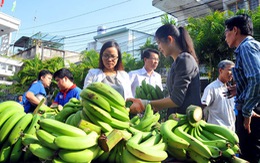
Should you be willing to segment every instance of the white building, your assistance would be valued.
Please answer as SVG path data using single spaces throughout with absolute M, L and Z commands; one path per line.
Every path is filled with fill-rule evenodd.
M 97 36 L 94 36 L 94 40 L 96 41 L 88 43 L 88 45 L 87 49 L 89 50 L 93 49 L 99 52 L 101 48 L 104 43 L 111 40 L 115 41 L 119 44 L 122 53 L 125 52 L 131 54 L 135 57 L 139 59 L 140 57 L 140 46 L 143 46 L 148 38 L 150 38 L 152 41 L 154 38 L 154 36 L 150 34 L 135 30 L 132 30 L 127 28 L 123 28 L 115 30 L 108 32 L 106 31 L 105 27 L 98 27 L 97 34 Z

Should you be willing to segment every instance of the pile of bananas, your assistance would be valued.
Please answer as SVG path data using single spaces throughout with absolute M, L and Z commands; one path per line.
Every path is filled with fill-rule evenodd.
M 200 107 L 190 106 L 187 110 L 186 114 L 172 114 L 167 121 L 161 124 L 160 132 L 164 140 L 168 144 L 167 151 L 170 155 L 178 160 L 183 161 L 187 161 L 192 160 L 198 163 L 223 162 L 242 163 L 247 161 L 235 156 L 240 152 L 238 145 L 239 141 L 238 137 L 235 132 L 223 126 L 212 124 L 207 123 L 203 120 L 201 120 L 201 115 L 202 111 Z M 194 113 L 199 112 L 199 117 Z
M 130 111 L 126 110 L 124 98 L 114 89 L 108 85 L 105 84 L 101 82 L 94 82 L 96 83 L 91 83 L 88 87 L 83 90 L 82 91 L 80 95 L 83 107 L 82 113 L 82 117 L 84 117 L 87 121 L 91 122 L 96 125 L 101 127 L 102 132 L 109 132 L 113 130 L 114 129 L 121 129 L 121 130 L 129 128 L 130 124 L 129 112 Z
M 152 100 L 160 99 L 164 98 L 163 92 L 162 92 L 161 88 L 157 85 L 154 87 L 148 83 L 147 83 L 145 79 L 143 80 L 142 81 L 141 86 L 137 86 L 135 92 L 135 97 L 138 98 Z
M 128 111 L 125 106 L 126 104 L 122 96 L 110 86 L 98 82 L 90 85 L 81 92 L 81 100 L 72 99 L 64 106 L 63 110 L 57 111 L 53 115 L 53 109 L 46 106 L 39 106 L 37 113 L 25 113 L 23 107 L 18 103 L 14 101 L 8 101 L 0 103 L 0 162 L 26 162 L 30 161 L 39 162 L 108 162 L 112 163 L 131 162 L 161 162 L 169 159 L 174 158 L 180 161 L 188 161 L 201 163 L 206 162 L 227 162 L 242 163 L 247 161 L 237 157 L 236 154 L 240 152 L 238 144 L 239 142 L 237 135 L 232 131 L 222 126 L 209 124 L 202 120 L 202 111 L 200 107 L 192 106 L 188 107 L 186 114 L 173 114 L 164 122 L 159 122 L 160 114 L 153 112 L 151 105 L 147 105 L 143 117 L 135 116 L 130 119 Z
M 15 101 L 5 101 L 0 104 L 0 158 L 0 162 L 19 162 L 22 157 L 24 161 L 26 161 L 30 159 L 30 154 L 27 153 L 29 152 L 22 152 L 23 145 L 22 142 L 22 137 L 23 133 L 30 134 L 35 134 L 36 130 L 40 127 L 39 126 L 37 122 L 40 118 L 41 117 L 37 114 L 34 115 L 31 113 L 26 114 L 22 105 L 21 105 Z

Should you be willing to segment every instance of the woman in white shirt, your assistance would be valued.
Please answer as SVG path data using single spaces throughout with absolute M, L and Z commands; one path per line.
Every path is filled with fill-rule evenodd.
M 109 41 L 105 43 L 104 43 L 100 51 L 99 63 L 99 67 L 94 69 L 90 69 L 84 81 L 84 87 L 82 88 L 86 88 L 90 83 L 97 82 L 102 82 L 107 84 L 111 86 L 121 94 L 125 99 L 131 97 L 132 97 L 131 86 L 128 74 L 127 73 L 124 69 L 122 61 L 122 56 L 120 48 L 117 42 L 113 41 Z

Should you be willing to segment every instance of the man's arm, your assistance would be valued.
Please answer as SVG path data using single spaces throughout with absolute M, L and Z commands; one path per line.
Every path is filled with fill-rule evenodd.
M 32 104 L 37 105 L 41 102 L 40 101 L 34 94 L 35 93 L 30 92 L 29 90 L 26 94 L 26 97 L 28 101 Z

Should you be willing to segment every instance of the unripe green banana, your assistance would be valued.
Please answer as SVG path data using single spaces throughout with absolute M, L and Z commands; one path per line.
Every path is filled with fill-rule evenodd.
M 191 149 L 187 149 L 187 155 L 193 160 L 198 163 L 210 163 L 210 162 L 209 158 L 207 158 L 203 156 L 195 151 Z
M 152 100 L 155 100 L 160 99 L 157 94 L 155 89 L 152 89 L 151 92 Z
M 104 122 L 98 118 L 94 115 L 90 113 L 87 109 L 83 108 L 83 110 L 86 114 L 86 115 L 91 121 L 93 123 L 96 125 L 100 126 L 102 131 L 105 132 L 109 132 L 113 130 L 113 129 L 109 124 Z
M 141 83 L 142 89 L 145 95 L 146 93 L 146 96 L 149 92 L 149 88 L 148 90 L 147 84 L 145 79 L 143 79 Z
M 137 125 L 140 121 L 140 117 L 137 115 L 133 116 L 130 120 L 130 125 L 132 126 Z
M 163 93 L 161 89 L 157 84 L 155 87 L 157 95 L 159 99 L 163 99 L 164 97 Z
M 188 161 L 188 159 L 187 154 L 185 149 L 181 149 L 172 147 L 168 147 L 167 150 L 167 151 L 169 154 L 171 156 L 176 159 L 180 161 Z
M 81 114 L 82 110 L 78 110 L 80 111 L 77 111 L 72 119 L 73 119 L 73 126 L 78 127 L 78 125 L 81 119 Z
M 75 113 L 73 113 L 70 115 L 69 116 L 66 120 L 65 123 L 70 125 L 74 126 L 74 119 Z
M 55 136 L 48 132 L 42 129 L 38 129 L 36 132 L 36 135 L 41 145 L 54 150 L 58 150 L 59 149 L 57 145 L 53 143 L 56 137 L 57 136 Z
M 96 155 L 98 151 L 98 147 L 96 146 L 92 146 L 94 147 L 83 149 L 85 150 L 71 150 L 61 149 L 58 153 L 59 157 L 66 162 L 91 162 L 94 158 Z
M 89 103 L 86 101 L 90 101 L 105 110 L 109 112 L 110 110 L 111 112 L 110 104 L 105 98 L 105 97 L 98 93 L 87 88 L 85 89 L 83 89 L 80 95 L 82 99 L 81 98 L 82 102 L 82 105 L 85 106 L 85 103 Z
M 10 157 L 10 162 L 12 163 L 19 162 L 22 155 L 23 154 L 22 150 L 23 144 L 22 145 L 22 140 L 23 139 L 19 138 L 14 145 L 11 152 Z
M 208 159 L 212 157 L 211 150 L 210 152 L 209 148 L 197 139 L 185 132 L 184 133 L 184 128 L 188 125 L 184 125 L 177 127 L 174 129 L 174 133 L 180 137 L 186 140 L 190 144 L 188 148 L 189 149 L 193 150 L 200 154 L 202 156 Z
M 138 125 L 132 126 L 137 129 L 142 130 L 149 126 L 152 127 L 151 125 L 154 125 L 157 121 L 158 123 L 159 117 L 160 119 L 160 115 L 158 112 L 148 118 L 143 119 L 145 120 L 140 119 L 142 120 L 137 124 Z M 144 131 L 148 131 L 150 130 L 146 130 Z
M 24 112 L 18 112 L 14 114 L 13 114 L 4 124 L 0 131 L 0 143 L 4 142 L 8 137 L 8 135 L 16 124 L 22 117 L 26 115 Z M 10 143 L 9 141 L 8 143 Z
M 22 105 L 15 101 L 9 100 L 7 101 L 1 102 L 0 105 L 0 116 L 2 112 L 7 109 L 14 108 L 17 110 L 15 111 L 24 111 L 24 109 Z
M 62 121 L 60 122 L 65 122 L 65 121 L 71 114 L 75 113 L 79 110 L 80 110 L 78 107 L 64 106 L 62 110 L 55 116 L 55 120 Z
M 112 118 L 110 114 L 105 110 L 97 105 L 91 102 L 92 101 L 84 100 L 87 101 L 83 103 L 83 109 L 84 111 L 87 110 L 92 114 L 99 118 L 101 120 L 107 123 L 110 122 L 111 122 Z
M 161 161 L 165 160 L 168 156 L 166 152 L 161 150 L 155 150 L 145 147 L 140 146 L 139 144 L 141 141 L 143 136 L 142 133 L 138 133 L 135 135 L 127 141 L 126 145 L 126 149 L 132 154 L 140 159 L 147 161 Z
M 123 160 L 123 162 L 126 163 L 126 162 L 133 163 L 160 163 L 160 161 L 155 162 L 147 161 L 142 160 L 137 157 L 136 157 L 130 153 L 127 149 L 126 149 L 123 150 L 123 156 L 122 154 Z
M 23 112 L 25 111 L 19 111 L 19 109 L 17 109 L 14 107 L 10 107 L 10 108 L 3 110 L 4 111 L 0 113 L 0 118 L 1 116 L 0 121 L 0 130 L 1 128 L 8 119 L 13 115 L 18 112 L 22 113 Z
M 12 149 L 12 147 L 9 143 L 8 141 L 5 141 L 3 145 L 1 146 L 0 155 L 0 162 L 8 162 L 8 160 L 9 160 Z
M 189 142 L 185 140 L 181 137 L 177 136 L 173 131 L 173 128 L 177 127 L 178 123 L 178 121 L 172 120 L 168 120 L 161 124 L 161 126 L 160 131 L 162 136 L 164 140 L 167 144 L 169 146 L 174 147 L 180 149 L 187 149 L 190 144 Z
M 28 126 L 29 126 L 32 121 L 33 116 L 32 113 L 28 113 L 20 119 L 14 127 L 11 132 L 8 138 L 9 143 L 12 145 L 19 139 L 24 131 L 27 127 Z
M 87 121 L 83 119 L 81 120 L 80 121 L 78 127 L 83 130 L 88 134 L 93 131 L 97 133 L 99 136 L 101 133 L 101 127 L 97 125 L 94 124 L 94 123 Z
M 121 94 L 112 87 L 111 86 L 101 82 L 94 82 L 90 84 L 89 84 L 87 88 L 93 91 L 97 92 L 101 95 L 105 97 L 109 103 L 113 105 L 115 108 L 118 105 L 124 107 L 125 105 L 125 100 Z
M 135 90 L 135 98 L 141 98 L 141 91 L 140 93 L 141 87 L 139 86 L 137 86 Z
M 81 150 L 92 147 L 96 145 L 97 145 L 97 140 L 99 135 L 94 131 L 91 131 L 87 136 L 81 137 L 63 136 L 64 135 L 58 136 L 54 139 L 54 144 L 58 146 L 58 147 L 62 149 L 75 150 Z
M 48 132 L 53 134 L 56 135 L 60 135 L 75 136 L 79 137 L 82 136 L 86 136 L 86 133 L 82 130 L 78 128 L 61 122 L 56 120 L 50 119 L 42 119 L 40 120 L 39 121 L 40 127 Z
M 21 138 L 22 139 L 22 143 L 24 146 L 28 146 L 29 144 L 38 143 L 39 143 L 39 141 L 37 137 L 36 136 L 36 135 L 29 134 L 25 133 Z
M 130 119 L 129 118 L 129 114 L 118 109 L 112 106 L 111 107 L 111 112 L 109 112 L 112 117 L 119 120 L 124 121 L 129 121 Z
M 206 130 L 210 132 L 218 134 L 224 137 L 224 138 L 228 139 L 228 141 L 234 145 L 239 143 L 239 139 L 236 133 L 233 131 L 224 126 L 220 126 L 215 124 L 206 123 L 205 121 L 202 121 L 202 123 L 200 123 L 204 131 L 205 130 Z
M 52 160 L 54 157 L 55 151 L 38 143 L 34 143 L 29 145 L 29 149 L 33 154 L 34 155 L 41 159 L 48 160 Z
M 42 117 L 38 114 L 34 114 L 32 119 L 32 123 L 31 121 L 29 128 L 28 126 L 28 130 L 27 128 L 25 133 L 28 134 L 36 135 L 34 134 L 36 134 L 36 130 L 39 129 L 40 125 L 39 126 L 38 122 L 41 118 Z
M 146 147 L 150 147 L 155 145 L 158 144 L 161 139 L 161 135 L 158 133 L 154 135 L 152 135 L 147 139 L 140 143 L 140 146 Z
M 130 123 L 126 121 L 121 121 L 111 117 L 111 122 L 107 122 L 112 128 L 119 129 L 126 129 L 130 127 Z

